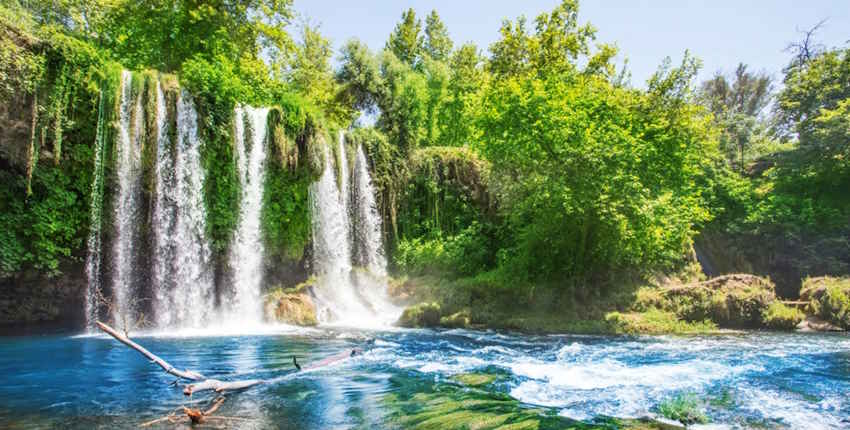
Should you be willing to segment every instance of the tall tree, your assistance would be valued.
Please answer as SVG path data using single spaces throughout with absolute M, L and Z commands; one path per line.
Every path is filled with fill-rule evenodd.
M 447 28 L 440 18 L 436 10 L 432 10 L 426 18 L 425 37 L 424 52 L 434 60 L 443 61 L 447 61 L 451 53 L 453 47 L 453 43 L 449 36 Z
M 421 21 L 416 18 L 415 12 L 412 8 L 402 13 L 402 20 L 396 26 L 394 30 L 390 35 L 385 48 L 389 50 L 400 60 L 412 66 L 415 66 L 421 54 L 423 47 L 423 38 L 421 34 Z
M 745 167 L 745 153 L 757 136 L 767 132 L 766 120 L 763 114 L 771 99 L 772 78 L 764 72 L 756 73 L 748 71 L 746 64 L 740 63 L 731 78 L 719 73 L 701 85 L 699 97 L 703 104 L 714 114 L 715 120 L 722 130 L 720 144 L 732 164 L 737 157 L 739 170 L 743 171 Z
M 578 25 L 578 0 L 562 0 L 561 4 L 550 13 L 540 14 L 535 20 L 535 31 L 532 35 L 526 28 L 526 20 L 521 16 L 515 23 L 504 21 L 501 30 L 501 38 L 490 46 L 491 58 L 489 67 L 492 73 L 499 76 L 514 76 L 526 73 L 535 73 L 539 75 L 555 74 L 579 70 L 580 58 L 586 58 L 584 70 L 585 74 L 603 74 L 613 78 L 615 71 L 610 62 L 617 52 L 613 46 L 602 44 L 595 50 L 590 46 L 596 37 L 596 29 L 589 24 Z

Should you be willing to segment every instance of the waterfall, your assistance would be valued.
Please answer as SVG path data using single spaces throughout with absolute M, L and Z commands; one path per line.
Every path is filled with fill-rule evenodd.
M 357 157 L 363 156 L 359 171 L 355 162 L 355 187 L 350 187 L 348 181 L 348 166 L 343 136 L 341 134 L 338 146 L 337 169 L 333 168 L 331 150 L 324 146 L 324 170 L 319 180 L 310 186 L 310 196 L 312 216 L 314 270 L 318 278 L 315 292 L 319 321 L 346 325 L 367 326 L 380 326 L 391 322 L 398 316 L 386 298 L 386 263 L 380 247 L 380 223 L 374 205 L 374 192 L 361 148 Z M 363 245 L 363 236 L 372 242 L 362 247 L 367 250 L 362 260 L 369 262 L 362 268 L 355 269 L 352 265 L 352 250 Z M 366 214 L 368 219 L 362 222 L 352 223 L 351 213 Z M 364 234 L 352 234 L 352 225 Z M 349 194 L 355 194 L 355 200 L 351 200 Z M 372 266 L 379 270 L 373 273 Z M 349 211 L 349 204 L 355 206 Z M 339 183 L 336 177 L 339 171 Z M 372 229 L 371 233 L 365 230 Z
M 261 291 L 263 275 L 263 246 L 260 227 L 260 219 L 263 201 L 264 167 L 266 157 L 267 119 L 269 110 L 265 108 L 237 107 L 235 112 L 234 143 L 238 173 L 242 191 L 238 224 L 234 236 L 229 257 L 229 263 L 233 278 L 233 287 L 228 301 L 223 303 L 228 319 L 244 323 L 259 323 L 262 319 Z M 249 128 L 247 137 L 245 131 L 246 122 Z
M 375 192 L 369 172 L 367 161 L 362 146 L 358 145 L 356 155 L 354 177 L 355 209 L 356 207 L 355 237 L 358 248 L 356 263 L 368 269 L 369 272 L 379 276 L 386 276 L 387 263 L 383 248 L 382 237 L 382 226 L 375 199 Z
M 106 98 L 102 90 L 99 96 L 98 117 L 94 147 L 94 168 L 91 194 L 90 199 L 90 224 L 87 242 L 87 253 L 85 270 L 88 286 L 86 293 L 85 306 L 86 325 L 89 329 L 93 328 L 95 322 L 99 317 L 99 299 L 101 292 L 101 234 L 102 200 L 104 185 L 104 156 L 106 133 Z
M 215 304 L 215 294 L 211 266 L 211 250 L 206 238 L 206 212 L 203 200 L 204 173 L 201 164 L 197 113 L 191 96 L 185 91 L 178 92 L 176 104 L 176 143 L 172 144 L 163 115 L 164 107 L 162 91 L 158 89 L 158 130 L 156 178 L 156 196 L 153 219 L 154 241 L 154 310 L 157 325 L 161 327 L 198 327 L 207 322 Z
M 136 274 L 139 268 L 137 262 L 139 237 L 136 233 L 140 222 L 139 215 L 141 195 L 141 147 L 144 134 L 144 123 L 141 94 L 134 98 L 132 94 L 132 74 L 125 70 L 122 74 L 118 137 L 115 146 L 117 187 L 117 195 L 113 210 L 113 218 L 115 235 L 112 246 L 112 275 L 111 284 L 114 297 L 113 318 L 123 326 L 129 326 L 135 317 Z

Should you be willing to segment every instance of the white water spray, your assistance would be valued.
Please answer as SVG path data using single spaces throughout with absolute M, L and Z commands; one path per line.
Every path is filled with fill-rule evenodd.
M 114 230 L 115 234 L 112 246 L 112 262 L 111 283 L 115 305 L 112 317 L 117 321 L 126 324 L 135 319 L 137 310 L 133 301 L 136 294 L 135 274 L 138 270 L 137 260 L 138 254 L 137 246 L 139 239 L 137 233 L 140 223 L 141 177 L 141 147 L 144 134 L 144 123 L 141 94 L 134 98 L 132 94 L 132 74 L 125 70 L 122 74 L 119 127 L 115 150 L 116 156 L 117 194 L 113 210 Z
M 318 282 L 315 291 L 319 320 L 324 323 L 352 326 L 384 326 L 393 322 L 399 314 L 386 298 L 386 263 L 380 250 L 380 245 L 375 245 L 375 234 L 380 244 L 380 221 L 374 206 L 374 195 L 364 155 L 360 171 L 356 172 L 361 178 L 355 177 L 357 191 L 353 202 L 356 207 L 349 212 L 349 193 L 353 192 L 348 183 L 348 166 L 342 134 L 338 147 L 338 169 L 334 169 L 331 152 L 328 147 L 324 147 L 324 172 L 318 181 L 311 185 L 310 195 L 313 223 L 313 259 Z M 351 212 L 367 214 L 368 220 L 361 224 L 358 219 L 357 230 L 363 230 L 373 243 L 362 248 L 370 250 L 363 260 L 373 262 L 378 271 L 373 273 L 369 263 L 358 269 L 352 268 L 352 249 L 360 244 L 360 238 L 351 233 Z M 335 171 L 339 172 L 340 181 L 338 185 Z M 369 234 L 365 229 L 373 229 Z M 364 197 L 365 192 L 371 197 Z
M 201 164 L 197 113 L 190 95 L 183 90 L 177 95 L 176 143 L 171 142 L 164 118 L 164 106 L 161 89 L 158 93 L 158 122 L 157 193 L 154 211 L 154 292 L 156 299 L 154 309 L 157 325 L 161 327 L 199 327 L 208 322 L 214 306 L 215 294 L 211 266 L 211 251 L 205 235 L 206 221 L 206 212 L 203 200 L 204 173 Z
M 227 320 L 257 324 L 262 320 L 261 290 L 263 277 L 263 246 L 260 227 L 260 220 L 263 201 L 264 171 L 266 157 L 267 119 L 269 110 L 265 108 L 237 107 L 235 113 L 234 141 L 238 174 L 242 190 L 238 225 L 234 235 L 229 257 L 229 262 L 233 278 L 233 287 L 228 299 L 223 305 Z M 245 132 L 245 122 L 249 125 L 249 137 Z

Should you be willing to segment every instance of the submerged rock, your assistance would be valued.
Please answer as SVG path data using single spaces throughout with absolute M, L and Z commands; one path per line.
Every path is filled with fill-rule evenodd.
M 269 295 L 266 302 L 266 314 L 267 318 L 278 322 L 303 326 L 314 326 L 318 324 L 316 313 L 316 307 L 312 299 L 309 295 L 302 292 L 290 292 L 276 291 Z

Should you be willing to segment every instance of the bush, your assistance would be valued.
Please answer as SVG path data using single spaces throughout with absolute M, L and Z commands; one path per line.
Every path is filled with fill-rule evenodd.
M 435 302 L 423 303 L 406 308 L 399 319 L 398 324 L 403 327 L 434 327 L 438 326 L 440 322 L 441 310 L 440 305 Z
M 850 278 L 818 277 L 820 278 L 809 278 L 804 280 L 801 295 L 802 300 L 809 300 L 809 310 L 814 314 L 821 318 L 839 326 L 845 329 L 850 329 Z
M 792 330 L 803 320 L 805 316 L 802 311 L 792 307 L 789 307 L 778 301 L 774 301 L 763 313 L 763 319 L 765 326 L 772 329 L 783 330 Z

